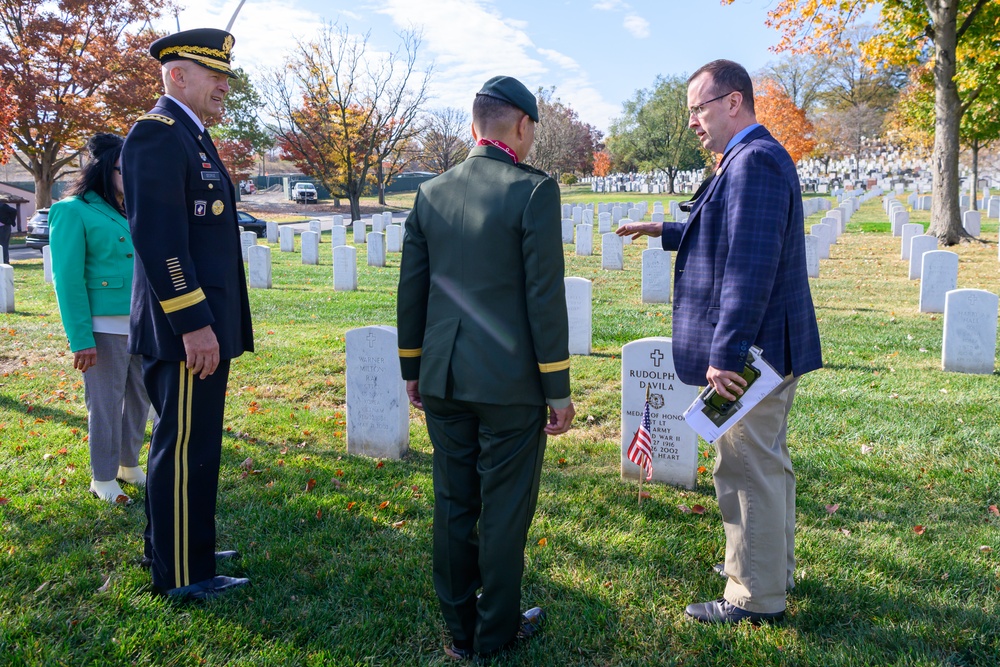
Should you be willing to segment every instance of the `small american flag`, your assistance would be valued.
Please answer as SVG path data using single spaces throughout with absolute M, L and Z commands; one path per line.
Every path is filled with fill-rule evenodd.
M 633 462 L 646 470 L 646 480 L 649 481 L 652 477 L 653 470 L 652 466 L 651 449 L 651 423 L 648 399 L 645 404 L 644 410 L 641 422 L 627 450 L 627 458 Z

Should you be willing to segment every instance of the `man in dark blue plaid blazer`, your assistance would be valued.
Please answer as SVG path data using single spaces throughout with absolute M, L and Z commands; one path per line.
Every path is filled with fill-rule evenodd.
M 680 380 L 691 385 L 711 384 L 727 401 L 741 396 L 746 381 L 740 376 L 751 344 L 761 347 L 765 359 L 785 377 L 783 382 L 743 419 L 716 441 L 718 456 L 713 475 L 726 533 L 726 556 L 723 571 L 728 581 L 722 599 L 687 606 L 687 614 L 703 622 L 776 621 L 784 615 L 786 590 L 793 586 L 794 554 L 795 481 L 786 443 L 787 420 L 799 376 L 822 366 L 819 335 L 807 277 L 804 248 L 804 224 L 800 188 L 795 166 L 786 150 L 755 119 L 751 78 L 741 65 L 720 59 L 702 67 L 688 81 L 689 124 L 707 150 L 723 155 L 714 174 L 696 194 L 687 223 L 626 223 L 617 234 L 662 236 L 664 250 L 676 250 L 672 329 L 674 361 Z

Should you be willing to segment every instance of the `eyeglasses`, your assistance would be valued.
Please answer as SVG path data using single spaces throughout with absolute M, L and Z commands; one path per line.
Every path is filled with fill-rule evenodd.
M 737 91 L 731 91 L 706 101 L 694 106 L 689 107 L 689 115 L 698 116 L 700 117 L 704 112 L 706 106 L 712 102 L 719 100 Z
M 115 166 L 114 165 L 113 170 L 119 173 L 119 174 L 123 173 L 121 171 L 121 167 L 119 166 Z

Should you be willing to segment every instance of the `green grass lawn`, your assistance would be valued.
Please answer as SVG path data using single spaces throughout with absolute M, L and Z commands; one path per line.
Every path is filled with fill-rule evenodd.
M 709 570 L 724 554 L 723 532 L 709 472 L 701 472 L 694 491 L 650 484 L 651 499 L 637 507 L 634 486 L 619 477 L 620 348 L 624 343 L 644 336 L 670 335 L 670 307 L 640 304 L 640 243 L 625 247 L 626 271 L 602 272 L 599 257 L 576 257 L 567 245 L 567 274 L 594 281 L 594 355 L 572 359 L 577 420 L 571 433 L 549 441 L 538 508 L 526 552 L 524 606 L 543 605 L 550 617 L 541 637 L 496 663 L 506 665 L 997 665 L 1000 643 L 1000 410 L 997 406 L 998 373 L 981 377 L 940 371 L 942 315 L 918 314 L 919 282 L 910 281 L 878 202 L 864 205 L 812 283 L 827 367 L 802 378 L 790 422 L 789 443 L 798 477 L 797 579 L 786 623 L 773 627 L 707 627 L 685 620 L 684 605 L 719 597 L 724 583 Z M 250 291 L 258 351 L 234 361 L 227 404 L 218 511 L 218 547 L 241 549 L 243 561 L 222 566 L 220 573 L 249 576 L 253 585 L 206 604 L 179 604 L 149 595 L 149 574 L 139 568 L 143 506 L 112 507 L 91 499 L 82 384 L 71 363 L 51 287 L 43 283 L 41 259 L 14 263 L 18 312 L 0 317 L 0 665 L 435 665 L 448 663 L 442 651 L 446 636 L 431 583 L 431 449 L 420 412 L 411 414 L 411 452 L 402 460 L 381 462 L 345 454 L 344 332 L 366 324 L 394 324 L 399 255 L 390 255 L 387 268 L 370 268 L 359 249 L 359 292 L 333 293 L 329 238 L 325 234 L 320 267 L 301 267 L 300 256 L 273 251 L 275 289 Z M 950 248 L 960 255 L 959 286 L 998 290 L 997 223 L 983 224 L 987 243 Z M 579 188 L 564 190 L 568 202 L 607 201 Z M 668 201 L 668 196 L 629 195 L 620 200 Z M 702 442 L 704 468 L 711 469 L 715 453 Z M 705 515 L 680 512 L 680 505 L 706 506 Z M 928 212 L 913 212 L 910 221 L 928 223 Z

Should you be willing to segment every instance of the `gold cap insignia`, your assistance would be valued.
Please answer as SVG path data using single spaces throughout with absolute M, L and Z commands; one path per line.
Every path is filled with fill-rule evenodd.
M 224 39 L 223 46 L 223 52 L 226 54 L 227 58 L 230 54 L 234 45 L 234 39 L 230 34 Z

